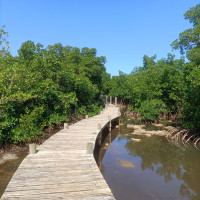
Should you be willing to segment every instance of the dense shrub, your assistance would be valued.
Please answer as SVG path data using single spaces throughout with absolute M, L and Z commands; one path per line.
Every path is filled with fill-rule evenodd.
M 15 57 L 11 56 L 5 47 L 1 47 L 0 68 L 0 144 L 8 142 L 18 142 L 29 141 L 40 135 L 44 127 L 48 126 L 50 127 L 68 120 L 70 115 L 75 114 L 83 114 L 93 115 L 99 112 L 102 105 L 99 97 L 102 90 L 102 80 L 107 76 L 104 65 L 105 61 L 105 57 L 96 57 L 96 49 L 85 48 L 81 49 L 68 46 L 64 47 L 60 44 L 50 45 L 45 49 L 40 43 L 36 45 L 31 41 L 24 42 L 18 52 L 19 56 Z M 1 31 L 3 39 L 1 44 L 5 46 L 6 37 L 6 33 L 3 28 Z

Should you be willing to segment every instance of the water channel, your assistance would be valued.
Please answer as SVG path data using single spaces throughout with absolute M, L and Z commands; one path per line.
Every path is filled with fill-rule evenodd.
M 200 151 L 190 144 L 187 147 L 182 144 L 178 144 L 168 140 L 165 136 L 154 135 L 150 137 L 130 134 L 134 131 L 132 128 L 127 128 L 127 124 L 131 124 L 140 123 L 126 117 L 121 118 L 121 126 L 112 130 L 111 135 L 106 138 L 104 144 L 99 152 L 99 158 L 97 162 L 104 177 L 117 200 L 200 200 Z M 149 125 L 148 124 L 147 129 L 157 129 L 159 128 Z M 140 142 L 135 142 L 130 139 L 133 138 L 141 139 Z M 111 145 L 107 142 L 111 140 Z

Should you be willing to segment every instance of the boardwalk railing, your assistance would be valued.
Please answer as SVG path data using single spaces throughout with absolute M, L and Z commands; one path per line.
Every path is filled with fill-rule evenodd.
M 108 97 L 106 94 L 105 99 L 105 101 L 103 97 L 103 100 L 105 103 L 106 106 L 109 102 L 109 104 L 113 104 L 114 103 L 115 105 L 116 107 L 118 103 L 117 98 L 118 97 L 114 97 L 114 102 L 113 102 L 113 97 L 111 96 L 110 95 L 110 100 L 108 103 Z
M 108 105 L 101 114 L 95 116 L 78 122 L 77 123 L 65 128 L 54 135 L 37 148 L 37 154 L 30 154 L 24 159 L 12 178 L 5 191 L 1 199 L 21 199 L 25 200 L 34 199 L 78 199 L 82 200 L 97 199 L 101 200 L 104 199 L 115 199 L 111 191 L 99 170 L 97 166 L 92 153 L 97 136 L 101 133 L 101 129 L 106 126 L 110 126 L 110 121 L 119 117 L 120 115 L 118 107 L 112 105 Z

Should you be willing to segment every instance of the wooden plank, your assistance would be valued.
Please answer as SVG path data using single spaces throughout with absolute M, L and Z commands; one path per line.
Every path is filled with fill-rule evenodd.
M 28 155 L 23 161 L 15 173 L 7 187 L 1 199 L 3 200 L 22 199 L 72 199 L 90 200 L 104 199 L 108 200 L 115 199 L 111 191 L 98 168 L 92 154 L 87 154 L 87 144 L 90 142 L 94 143 L 100 131 L 98 128 L 98 123 L 103 127 L 108 126 L 108 115 L 113 119 L 119 117 L 118 108 L 112 105 L 107 107 L 102 114 L 80 121 L 70 126 L 69 129 L 63 129 L 54 135 L 37 148 L 37 153 L 33 155 Z

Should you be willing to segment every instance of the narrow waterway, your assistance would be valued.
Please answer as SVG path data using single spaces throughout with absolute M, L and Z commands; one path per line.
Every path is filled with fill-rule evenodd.
M 200 151 L 191 144 L 184 145 L 180 143 L 175 143 L 162 136 L 154 135 L 150 137 L 130 134 L 135 130 L 132 128 L 127 128 L 127 124 L 134 124 L 138 123 L 137 122 L 126 117 L 122 118 L 120 127 L 113 129 L 112 133 L 106 139 L 104 144 L 99 152 L 99 160 L 97 161 L 104 177 L 117 200 L 200 200 Z M 148 125 L 146 129 L 158 129 L 157 127 Z M 141 139 L 135 141 L 130 138 Z M 108 143 L 112 140 L 111 144 Z

